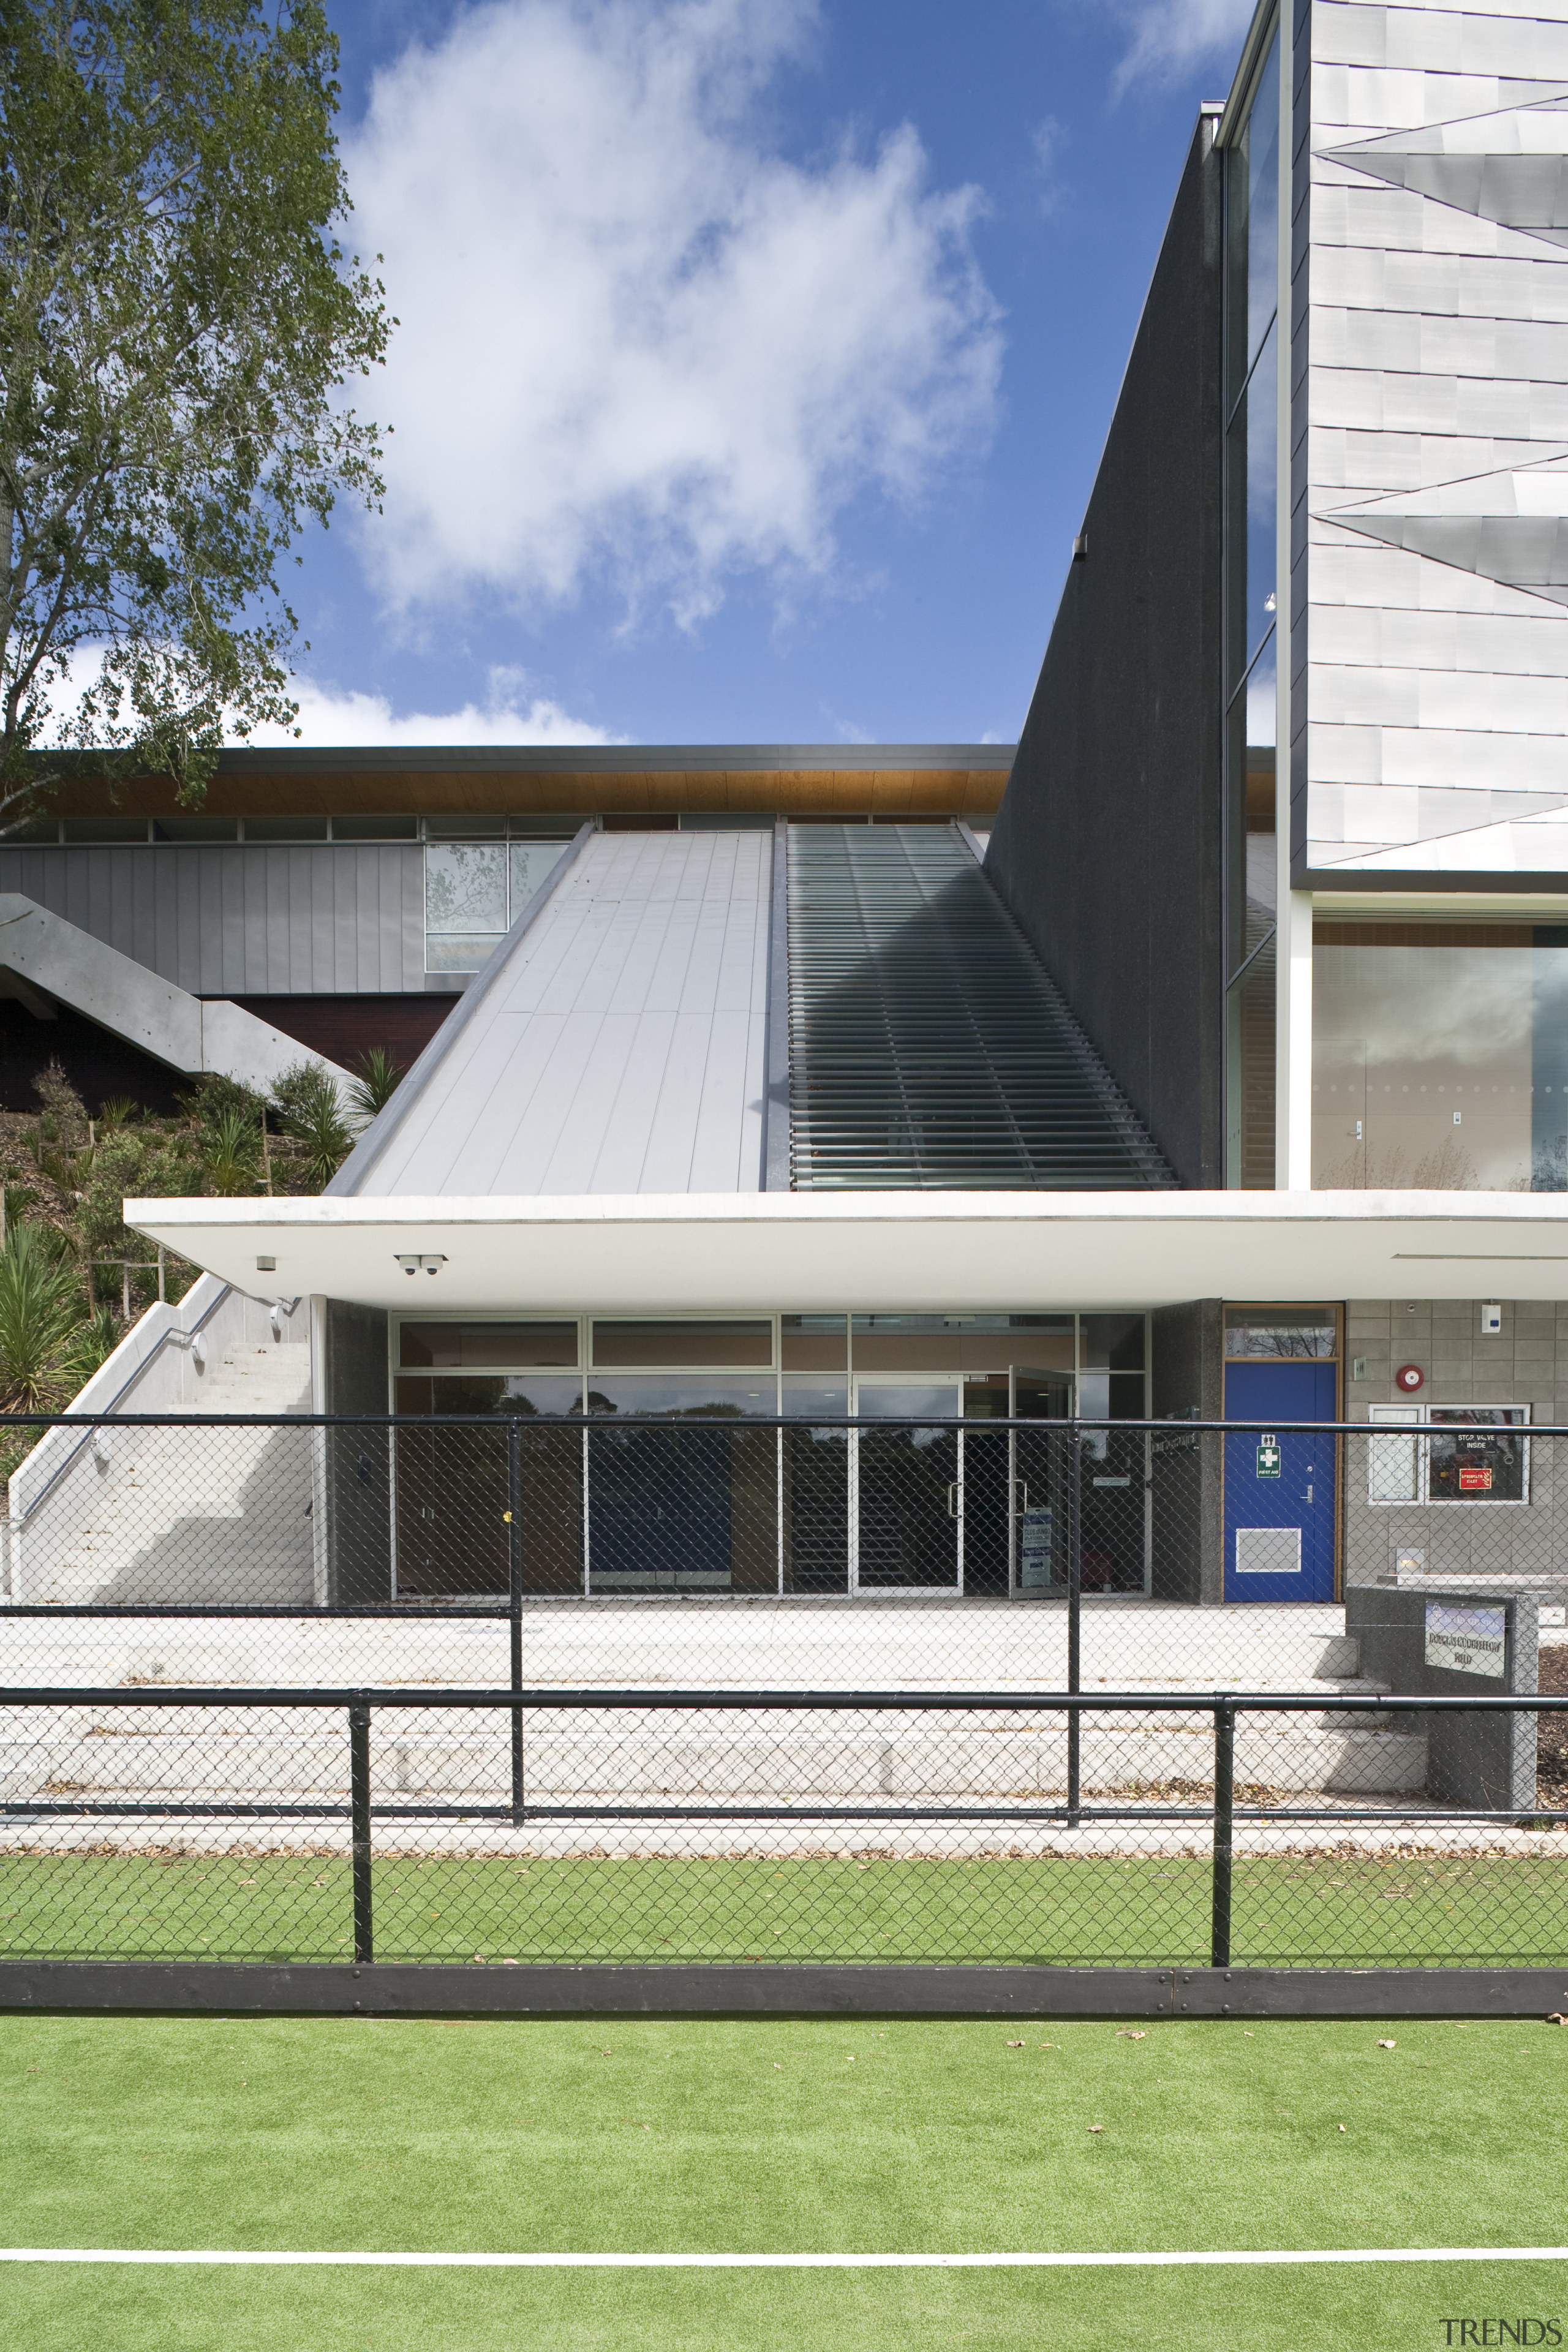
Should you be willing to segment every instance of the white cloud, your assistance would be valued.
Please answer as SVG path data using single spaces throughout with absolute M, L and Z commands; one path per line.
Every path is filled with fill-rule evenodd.
M 300 738 L 277 729 L 258 730 L 249 741 L 265 746 L 298 744 L 300 748 L 370 745 L 591 745 L 628 740 L 572 716 L 552 698 L 535 696 L 523 702 L 523 683 L 516 672 L 500 668 L 490 672 L 490 690 L 483 709 L 471 703 L 454 712 L 395 714 L 387 697 L 321 686 L 308 677 L 294 677 L 290 689 L 300 707 Z
M 662 600 L 688 624 L 718 605 L 730 574 L 761 569 L 779 586 L 830 572 L 843 509 L 868 490 L 911 504 L 953 458 L 983 448 L 994 417 L 1001 348 L 997 310 L 973 262 L 968 235 L 984 202 L 977 190 L 932 191 L 918 135 L 905 125 L 868 157 L 847 145 L 805 166 L 772 152 L 756 126 L 759 100 L 782 63 L 801 55 L 816 17 L 812 0 L 497 0 L 461 16 L 436 47 L 413 47 L 376 79 L 367 119 L 347 146 L 358 245 L 382 252 L 390 298 L 402 320 L 376 402 L 393 419 L 385 517 L 363 541 L 389 603 L 406 607 L 479 588 L 532 605 L 569 601 L 587 582 L 609 582 L 635 609 Z
M 1205 65 L 1223 71 L 1226 89 L 1255 9 L 1255 0 L 1149 0 L 1124 12 L 1130 16 L 1132 38 L 1113 76 L 1113 94 L 1119 98 L 1133 82 L 1142 79 L 1170 79 Z

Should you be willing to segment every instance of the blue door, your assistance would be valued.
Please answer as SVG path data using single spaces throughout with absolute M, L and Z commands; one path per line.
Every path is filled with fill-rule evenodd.
M 1336 1443 L 1332 1433 L 1286 1430 L 1285 1423 L 1332 1422 L 1337 1398 L 1336 1369 L 1331 1362 L 1299 1360 L 1228 1364 L 1226 1369 L 1226 1418 L 1260 1423 L 1260 1429 L 1228 1433 L 1225 1442 L 1225 1593 L 1227 1601 L 1324 1601 L 1333 1600 Z

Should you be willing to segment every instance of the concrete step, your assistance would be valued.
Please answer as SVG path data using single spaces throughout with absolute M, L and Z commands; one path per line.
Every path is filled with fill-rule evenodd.
M 1068 1743 L 1060 1732 L 793 1733 L 766 1738 L 752 1734 L 531 1727 L 525 1738 L 526 1783 L 532 1802 L 876 1801 L 997 1803 L 1065 1793 Z M 290 1797 L 344 1801 L 349 1790 L 346 1734 L 165 1732 L 0 1739 L 0 1801 L 163 1796 L 171 1802 Z M 1292 1729 L 1237 1732 L 1237 1780 L 1285 1792 L 1394 1793 L 1425 1787 L 1427 1743 L 1416 1736 Z M 372 1737 L 372 1791 L 376 1798 L 500 1803 L 510 1788 L 510 1733 L 489 1730 Z M 1213 1739 L 1204 1732 L 1169 1729 L 1084 1733 L 1081 1763 L 1084 1792 L 1156 1802 L 1173 1782 L 1192 1796 L 1212 1782 Z

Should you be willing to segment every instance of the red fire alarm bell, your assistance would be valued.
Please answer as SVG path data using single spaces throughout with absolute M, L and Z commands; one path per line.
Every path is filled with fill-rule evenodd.
M 1415 1392 L 1424 1385 L 1424 1373 L 1420 1368 L 1413 1364 L 1407 1364 L 1399 1368 L 1395 1377 L 1396 1385 L 1404 1392 Z

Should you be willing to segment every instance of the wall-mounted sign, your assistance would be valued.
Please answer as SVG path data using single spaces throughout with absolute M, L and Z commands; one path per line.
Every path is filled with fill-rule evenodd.
M 1429 1603 L 1426 1610 L 1425 1663 L 1454 1671 L 1501 1679 L 1506 1672 L 1506 1611 L 1501 1608 L 1473 1608 Z
M 1260 1438 L 1257 1451 L 1257 1476 L 1261 1479 L 1278 1479 L 1281 1474 L 1281 1452 L 1276 1434 L 1265 1433 Z
M 1033 1590 L 1048 1587 L 1052 1582 L 1052 1511 L 1047 1506 L 1025 1509 L 1019 1519 L 1019 1582 L 1021 1589 Z
M 1399 1368 L 1395 1376 L 1395 1384 L 1403 1392 L 1413 1393 L 1424 1385 L 1424 1373 L 1420 1367 L 1414 1364 L 1407 1364 Z

